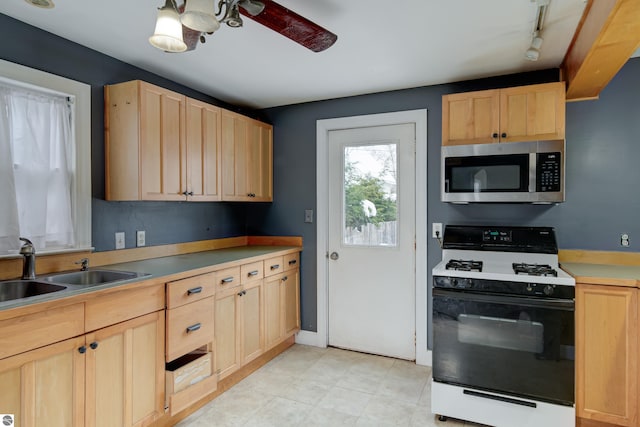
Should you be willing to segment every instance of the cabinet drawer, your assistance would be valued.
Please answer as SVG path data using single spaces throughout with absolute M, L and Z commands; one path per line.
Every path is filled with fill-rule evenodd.
M 284 269 L 287 270 L 291 270 L 299 267 L 299 252 L 295 252 L 297 253 L 288 254 L 284 256 Z
M 250 283 L 255 281 L 260 280 L 264 277 L 264 266 L 263 261 L 253 262 L 255 263 L 246 264 L 241 266 L 241 283 Z
M 125 290 L 105 295 L 99 295 L 92 299 L 88 300 L 85 304 L 86 315 L 85 320 L 85 328 L 87 332 L 92 331 L 150 313 L 165 309 L 165 292 L 163 283 L 156 285 L 129 290 Z
M 167 310 L 166 323 L 166 361 L 171 361 L 201 346 L 208 344 L 214 340 L 214 315 L 215 297 L 210 297 L 199 301 L 181 306 L 174 309 Z
M 166 392 L 167 396 L 177 393 L 199 382 L 212 375 L 213 369 L 212 356 L 212 352 L 203 352 L 196 351 L 185 355 L 168 364 L 166 368 Z
M 31 314 L 0 321 L 0 359 L 80 335 L 84 334 L 84 304 L 80 303 Z
M 167 295 L 167 308 L 174 308 L 215 295 L 215 273 L 209 273 L 179 280 L 167 283 L 166 287 Z
M 238 286 L 241 282 L 241 276 L 240 267 L 234 267 L 225 269 L 216 272 L 216 291 L 222 290 L 233 287 Z
M 264 260 L 264 273 L 265 277 L 271 276 L 280 273 L 284 271 L 284 260 L 283 256 L 277 256 Z

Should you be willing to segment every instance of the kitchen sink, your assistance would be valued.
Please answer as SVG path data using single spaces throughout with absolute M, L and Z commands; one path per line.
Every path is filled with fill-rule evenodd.
M 43 277 L 42 279 L 48 282 L 66 285 L 97 285 L 128 280 L 148 275 L 149 274 L 132 272 L 111 270 L 88 270 L 86 271 L 77 271 L 59 274 Z
M 30 280 L 12 280 L 8 281 L 0 281 L 0 302 L 2 302 L 19 299 L 31 297 L 54 292 L 61 291 L 67 288 L 66 286 Z

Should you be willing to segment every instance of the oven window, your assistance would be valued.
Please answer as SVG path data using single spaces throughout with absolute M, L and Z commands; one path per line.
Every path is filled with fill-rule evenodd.
M 445 178 L 448 183 L 448 192 L 472 192 L 476 193 L 483 192 L 517 192 L 528 191 L 529 176 L 529 154 L 515 154 L 514 155 L 457 157 L 450 157 L 445 159 Z
M 479 296 L 469 293 L 434 289 L 433 310 L 434 343 L 433 354 L 433 379 L 438 381 L 555 403 L 571 405 L 574 401 L 574 308 L 561 307 L 521 297 Z

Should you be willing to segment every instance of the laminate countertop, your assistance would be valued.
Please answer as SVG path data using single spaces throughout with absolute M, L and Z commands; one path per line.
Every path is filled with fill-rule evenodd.
M 64 290 L 31 297 L 0 302 L 0 311 L 19 308 L 41 303 L 64 299 L 74 296 L 111 290 L 113 288 L 123 288 L 129 286 L 134 286 L 140 282 L 151 280 L 167 282 L 224 268 L 232 267 L 262 259 L 271 255 L 275 256 L 302 251 L 300 246 L 268 246 L 250 245 L 185 254 L 106 265 L 95 267 L 90 267 L 90 270 L 114 270 L 141 273 L 146 275 L 132 279 L 96 285 L 80 285 L 70 286 Z M 51 273 L 41 277 L 51 276 L 59 273 Z
M 560 267 L 574 277 L 577 283 L 605 285 L 633 287 L 640 287 L 640 266 L 616 265 L 595 264 L 581 263 L 567 263 L 563 262 Z

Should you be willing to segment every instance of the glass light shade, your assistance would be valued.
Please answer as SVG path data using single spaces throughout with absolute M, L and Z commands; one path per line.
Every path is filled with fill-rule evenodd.
M 219 29 L 220 25 L 215 16 L 215 0 L 188 0 L 186 3 L 185 9 L 181 17 L 182 24 L 196 31 L 211 33 Z
M 182 27 L 178 14 L 173 7 L 165 6 L 159 9 L 154 33 L 149 39 L 150 44 L 159 49 L 170 52 L 183 52 L 187 50 L 187 45 L 183 42 Z

